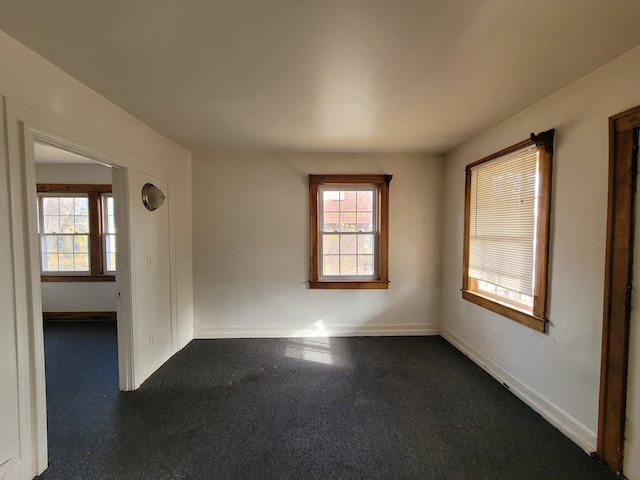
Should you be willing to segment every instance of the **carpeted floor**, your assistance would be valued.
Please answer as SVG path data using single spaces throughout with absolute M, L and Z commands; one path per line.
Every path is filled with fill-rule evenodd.
M 616 479 L 613 475 L 440 337 L 374 337 L 315 339 L 195 340 L 159 370 L 137 392 L 117 393 L 115 323 L 85 324 L 47 324 L 45 335 L 48 390 L 50 466 L 41 479 L 428 479 Z

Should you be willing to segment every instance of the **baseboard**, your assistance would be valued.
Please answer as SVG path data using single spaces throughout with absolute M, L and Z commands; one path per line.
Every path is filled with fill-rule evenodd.
M 590 454 L 596 450 L 597 434 L 591 430 L 553 403 L 542 394 L 537 392 L 515 377 L 495 362 L 445 328 L 441 326 L 441 336 L 504 385 L 513 393 L 574 442 Z
M 194 326 L 194 339 L 235 338 L 281 338 L 304 337 L 328 337 L 373 336 L 415 336 L 440 335 L 440 329 L 438 324 L 426 324 L 422 325 L 375 325 L 353 326 L 314 326 L 304 329 L 294 327 L 278 326 Z
M 43 312 L 43 321 L 87 321 L 98 320 L 100 321 L 111 320 L 115 321 L 117 317 L 117 312 L 113 311 L 103 311 L 99 312 Z

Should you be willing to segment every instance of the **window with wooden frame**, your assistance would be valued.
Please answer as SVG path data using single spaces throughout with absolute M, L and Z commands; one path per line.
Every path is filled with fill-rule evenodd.
M 478 161 L 466 166 L 463 271 L 463 298 L 541 332 L 545 330 L 546 316 L 551 190 L 551 179 L 554 130 L 549 130 Z
M 319 289 L 388 289 L 388 267 L 389 205 L 388 192 L 392 175 L 309 175 L 310 215 L 310 288 Z
M 111 185 L 37 184 L 41 271 L 41 280 L 46 282 L 65 281 L 115 281 L 115 226 Z

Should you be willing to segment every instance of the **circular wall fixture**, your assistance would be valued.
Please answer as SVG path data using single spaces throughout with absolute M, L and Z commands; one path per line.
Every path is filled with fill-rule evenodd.
M 166 197 L 162 191 L 154 185 L 150 183 L 146 183 L 142 189 L 142 200 L 144 205 L 148 210 L 153 211 L 159 208 L 163 204 Z

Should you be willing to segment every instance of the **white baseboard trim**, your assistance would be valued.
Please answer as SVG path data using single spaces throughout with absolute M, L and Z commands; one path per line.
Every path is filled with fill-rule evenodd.
M 467 356 L 501 383 L 506 385 L 508 389 L 574 442 L 590 454 L 596 450 L 597 434 L 591 430 L 553 403 L 541 393 L 537 392 L 480 352 L 445 328 L 441 326 L 441 336 Z
M 329 326 L 325 325 L 303 329 L 293 327 L 277 326 L 194 326 L 194 339 L 243 338 L 283 338 L 306 337 L 339 337 L 362 336 L 415 336 L 440 335 L 440 329 L 439 324 L 426 324 L 422 325 L 375 325 L 353 326 Z

